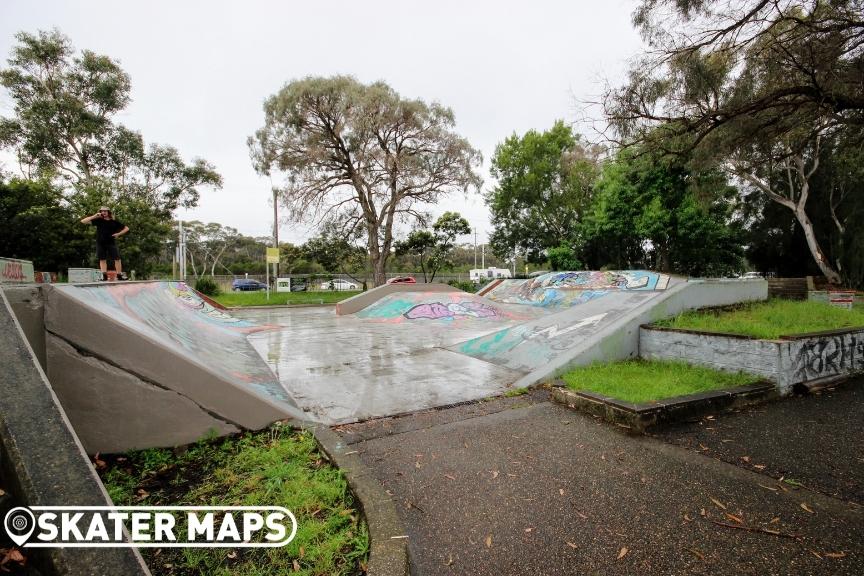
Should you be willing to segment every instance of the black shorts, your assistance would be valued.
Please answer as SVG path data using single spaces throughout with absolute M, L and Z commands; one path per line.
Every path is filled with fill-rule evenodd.
M 96 251 L 98 260 L 113 260 L 115 261 L 120 260 L 120 256 L 118 248 L 116 244 L 111 244 L 103 245 L 97 242 Z

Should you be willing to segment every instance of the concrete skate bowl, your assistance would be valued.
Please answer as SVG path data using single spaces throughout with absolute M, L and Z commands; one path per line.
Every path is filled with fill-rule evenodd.
M 259 429 L 279 419 L 304 416 L 246 337 L 266 328 L 229 315 L 207 303 L 181 282 L 139 282 L 90 285 L 51 285 L 43 288 L 47 374 L 76 431 L 89 452 L 115 452 L 138 448 L 176 445 L 192 442 L 208 434 L 227 434 L 243 429 Z

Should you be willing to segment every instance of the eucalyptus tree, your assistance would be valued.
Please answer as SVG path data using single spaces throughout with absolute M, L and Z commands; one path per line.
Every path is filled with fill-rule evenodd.
M 846 132 L 860 133 L 864 119 L 864 61 L 864 10 L 859 0 L 643 0 L 633 19 L 652 49 L 633 64 L 626 84 L 605 94 L 606 114 L 621 144 L 643 143 L 667 153 L 686 154 L 697 162 L 721 164 L 734 176 L 792 212 L 804 232 L 811 255 L 825 276 L 832 282 L 840 282 L 840 275 L 826 256 L 809 214 L 810 182 L 819 168 L 820 152 L 826 141 Z
M 248 141 L 254 166 L 262 174 L 282 173 L 286 176 L 280 194 L 291 219 L 320 225 L 324 222 L 338 222 L 347 238 L 362 227 L 367 235 L 367 247 L 376 286 L 384 283 L 387 262 L 394 244 L 395 225 L 399 222 L 426 221 L 425 207 L 438 202 L 450 193 L 479 187 L 480 179 L 475 170 L 481 163 L 481 155 L 456 133 L 453 112 L 441 104 L 403 98 L 386 83 L 363 84 L 351 77 L 337 76 L 328 78 L 311 77 L 291 82 L 264 103 L 265 124 Z

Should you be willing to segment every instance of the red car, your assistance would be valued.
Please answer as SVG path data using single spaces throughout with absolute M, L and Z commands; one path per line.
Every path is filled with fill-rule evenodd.
M 416 282 L 415 277 L 396 277 L 387 281 L 387 284 L 415 284 Z

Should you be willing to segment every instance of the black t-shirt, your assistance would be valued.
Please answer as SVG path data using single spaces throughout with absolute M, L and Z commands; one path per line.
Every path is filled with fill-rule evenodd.
M 92 225 L 97 228 L 97 243 L 104 245 L 115 244 L 115 239 L 112 235 L 122 230 L 125 226 L 123 223 L 115 219 L 107 220 L 102 218 L 98 218 L 91 221 Z

